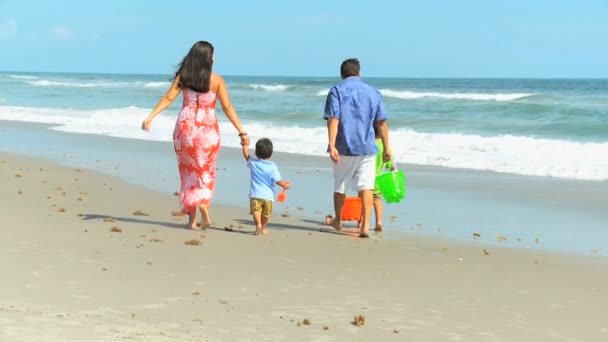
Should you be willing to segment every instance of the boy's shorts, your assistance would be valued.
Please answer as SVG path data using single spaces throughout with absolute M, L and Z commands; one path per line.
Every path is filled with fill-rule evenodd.
M 260 212 L 262 217 L 270 217 L 272 213 L 273 203 L 273 201 L 269 200 L 254 198 L 250 198 L 250 214 L 252 215 L 257 212 Z
M 338 193 L 345 194 L 350 186 L 354 191 L 369 190 L 373 190 L 375 185 L 376 167 L 375 165 L 376 155 L 368 155 L 366 156 L 340 156 L 340 160 L 336 165 L 334 162 L 334 192 Z

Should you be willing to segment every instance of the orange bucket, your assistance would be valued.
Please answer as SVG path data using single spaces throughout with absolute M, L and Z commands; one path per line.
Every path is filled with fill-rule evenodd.
M 360 197 L 346 197 L 345 200 L 343 210 L 342 208 L 341 220 L 346 221 L 359 221 L 361 218 L 362 206 Z

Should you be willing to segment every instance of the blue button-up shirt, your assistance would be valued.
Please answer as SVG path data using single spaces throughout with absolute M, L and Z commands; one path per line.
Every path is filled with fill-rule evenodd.
M 324 119 L 335 118 L 339 120 L 338 130 L 335 145 L 340 155 L 350 156 L 373 155 L 377 153 L 377 149 L 373 125 L 378 122 L 386 120 L 387 116 L 380 92 L 357 77 L 351 76 L 332 87 L 327 97 L 324 115 Z

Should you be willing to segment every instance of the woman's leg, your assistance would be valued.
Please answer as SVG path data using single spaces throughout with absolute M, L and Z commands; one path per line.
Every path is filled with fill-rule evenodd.
M 209 228 L 211 225 L 211 220 L 209 215 L 208 206 L 204 205 L 200 205 L 199 207 L 201 214 L 202 217 L 201 222 L 201 228 L 204 229 Z
M 196 211 L 194 211 L 188 215 L 189 217 L 189 221 L 187 225 L 187 228 L 194 229 L 196 229 L 197 225 L 197 221 L 196 218 L 197 214 Z

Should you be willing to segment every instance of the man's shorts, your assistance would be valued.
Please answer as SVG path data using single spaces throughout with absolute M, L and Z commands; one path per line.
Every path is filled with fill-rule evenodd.
M 260 212 L 262 217 L 270 217 L 272 213 L 273 203 L 271 200 L 260 199 L 256 198 L 250 198 L 250 214 L 252 215 L 257 212 Z
M 375 163 L 376 159 L 376 155 L 369 155 L 365 156 L 340 156 L 340 160 L 336 165 L 334 162 L 334 192 L 344 194 L 349 187 L 354 191 L 369 190 L 373 190 L 375 185 L 376 167 Z

